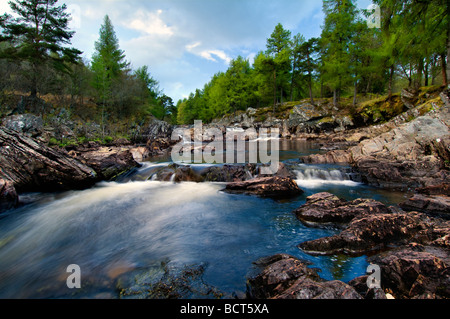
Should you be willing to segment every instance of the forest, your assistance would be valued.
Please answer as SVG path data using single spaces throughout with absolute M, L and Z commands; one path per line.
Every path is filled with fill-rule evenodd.
M 241 56 L 232 59 L 227 71 L 216 73 L 204 87 L 195 91 L 187 98 L 176 103 L 159 88 L 159 82 L 150 75 L 150 65 L 133 70 L 120 46 L 110 17 L 104 16 L 93 56 L 88 60 L 81 58 L 82 52 L 70 46 L 74 32 L 69 29 L 70 18 L 65 3 L 59 6 L 56 0 L 44 0 L 10 1 L 15 17 L 8 14 L 0 15 L 0 112 L 2 116 L 27 112 L 43 115 L 44 119 L 64 116 L 76 121 L 97 123 L 101 128 L 102 139 L 107 135 L 128 134 L 130 128 L 152 117 L 175 124 L 192 124 L 194 120 L 208 121 L 252 107 L 257 108 L 273 106 L 274 111 L 280 103 L 308 99 L 313 105 L 315 98 L 333 98 L 334 105 L 339 105 L 341 97 L 352 97 L 355 105 L 359 94 L 392 94 L 402 88 L 418 88 L 422 86 L 448 84 L 448 67 L 447 63 L 449 35 L 448 6 L 444 0 L 419 1 L 375 0 L 380 9 L 381 19 L 380 28 L 374 28 L 367 23 L 373 13 L 358 9 L 352 0 L 323 0 L 323 9 L 325 16 L 320 37 L 307 39 L 301 34 L 293 34 L 279 23 L 267 40 L 266 48 L 261 50 L 251 62 Z
M 422 86 L 437 85 L 448 85 L 447 49 L 449 34 L 448 7 L 445 1 L 412 1 L 378 0 L 373 2 L 380 7 L 380 28 L 372 27 L 368 21 L 374 13 L 357 9 L 353 1 L 333 0 L 323 0 L 325 19 L 320 37 L 307 39 L 301 34 L 293 35 L 279 23 L 267 40 L 266 50 L 258 52 L 252 66 L 249 61 L 240 56 L 232 60 L 227 71 L 217 73 L 202 89 L 198 89 L 186 99 L 178 102 L 178 123 L 189 124 L 196 118 L 208 122 L 213 119 L 251 107 L 255 108 L 272 105 L 275 111 L 277 104 L 289 101 L 297 101 L 307 98 L 314 104 L 314 98 L 333 98 L 333 105 L 338 106 L 341 96 L 353 97 L 353 106 L 357 103 L 357 94 L 378 94 L 391 96 L 395 92 L 405 88 L 417 89 Z

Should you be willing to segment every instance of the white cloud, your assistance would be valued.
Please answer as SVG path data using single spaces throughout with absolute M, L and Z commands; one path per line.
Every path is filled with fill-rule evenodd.
M 174 35 L 174 28 L 169 26 L 162 20 L 161 16 L 163 11 L 159 9 L 155 12 L 148 11 L 141 9 L 135 13 L 131 19 L 126 20 L 123 24 L 124 27 L 138 31 L 144 34 L 150 35 L 169 36 Z
M 187 51 L 203 58 L 210 61 L 214 62 L 218 62 L 216 58 L 222 59 L 220 60 L 224 61 L 227 64 L 229 64 L 231 60 L 231 57 L 226 54 L 223 50 L 212 49 L 210 50 L 206 49 L 206 50 L 201 48 L 201 42 L 194 42 L 196 43 L 189 44 L 185 46 L 185 47 Z M 216 57 L 215 59 L 214 56 Z
M 187 45 L 184 47 L 188 50 L 186 51 L 192 52 L 192 50 L 201 45 L 201 42 L 195 42 L 195 43 Z
M 204 58 L 211 61 L 216 62 L 218 61 L 212 56 L 215 56 L 222 60 L 227 64 L 229 64 L 231 60 L 231 56 L 230 58 L 224 51 L 220 50 L 209 50 L 205 51 L 201 51 L 199 55 Z

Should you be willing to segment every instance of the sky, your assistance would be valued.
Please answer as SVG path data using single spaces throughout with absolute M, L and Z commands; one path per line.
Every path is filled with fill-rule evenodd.
M 95 41 L 99 39 L 99 30 L 105 15 L 109 15 L 119 40 L 120 48 L 125 51 L 127 61 L 131 63 L 133 70 L 146 64 L 153 78 L 159 82 L 159 88 L 176 102 L 198 89 L 202 89 L 215 73 L 227 70 L 230 60 L 240 55 L 249 59 L 251 63 L 258 52 L 266 49 L 266 42 L 279 22 L 294 35 L 300 32 L 307 39 L 320 36 L 324 17 L 321 0 L 59 0 L 58 4 L 65 3 L 72 16 L 71 29 L 76 32 L 72 39 L 72 46 L 83 51 L 83 57 L 89 61 L 93 55 Z M 0 13 L 10 12 L 8 0 L 0 0 Z M 371 0 L 356 0 L 358 8 L 365 9 L 371 4 Z

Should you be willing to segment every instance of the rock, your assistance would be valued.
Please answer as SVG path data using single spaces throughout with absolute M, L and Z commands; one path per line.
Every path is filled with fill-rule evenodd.
M 224 190 L 225 192 L 232 193 L 241 193 L 261 196 L 264 197 L 281 198 L 285 198 L 294 197 L 302 194 L 303 192 L 298 186 L 295 181 L 289 178 L 275 176 L 273 177 L 262 177 L 253 179 L 248 181 L 229 183 Z
M 411 239 L 420 231 L 427 227 L 416 214 L 385 214 L 365 215 L 360 218 L 356 218 L 352 220 L 347 228 L 343 230 L 340 234 L 301 243 L 299 247 L 307 253 L 321 255 L 326 255 L 342 253 L 354 255 L 359 255 L 383 249 L 389 245 L 395 243 L 401 243 Z
M 253 179 L 257 172 L 256 164 L 247 164 L 245 165 L 231 165 L 215 166 L 209 167 L 199 172 L 205 179 L 205 181 L 216 182 L 231 182 L 244 181 Z
M 88 147 L 82 146 L 78 148 L 73 152 L 70 153 L 73 157 L 88 166 L 94 169 L 98 176 L 99 180 L 113 180 L 135 168 L 140 167 L 140 164 L 136 162 L 132 154 L 128 148 L 114 147 L 107 147 L 95 145 L 92 149 L 93 144 L 91 143 Z
M 44 129 L 43 122 L 42 118 L 31 114 L 22 114 L 18 115 L 14 115 L 7 117 L 2 120 L 2 125 L 8 129 L 18 132 L 30 137 L 36 137 L 42 134 Z
M 442 162 L 437 158 L 433 156 L 425 156 L 417 161 L 401 161 L 376 159 L 372 157 L 364 157 L 351 164 L 361 177 L 362 181 L 369 185 L 383 188 L 398 189 L 415 188 L 445 182 L 450 175 L 448 171 L 442 169 Z
M 348 282 L 348 284 L 354 288 L 357 293 L 361 295 L 364 299 L 387 299 L 387 297 L 384 291 L 380 288 L 368 288 L 367 279 L 368 279 L 368 275 L 364 275 L 353 279 Z
M 380 266 L 381 270 L 381 285 L 386 289 L 390 289 L 397 298 L 431 299 L 446 298 L 450 298 L 450 268 L 448 263 L 433 252 L 433 250 L 427 251 L 428 248 L 415 245 L 411 245 L 393 250 L 370 257 L 369 261 Z M 448 256 L 448 252 L 442 253 Z
M 141 162 L 145 160 L 150 156 L 150 152 L 147 147 L 144 147 L 140 146 L 142 147 L 137 147 L 130 149 L 130 151 L 133 157 L 136 162 Z
M 442 101 L 444 102 L 445 106 L 450 107 L 450 89 L 447 89 L 443 91 L 440 95 Z
M 141 127 L 137 127 L 133 134 L 133 138 L 132 139 L 134 143 L 146 143 L 150 140 L 153 140 L 161 138 L 164 139 L 170 139 L 172 134 L 173 126 L 166 122 L 158 120 L 153 118 L 147 123 Z
M 414 108 L 418 100 L 418 91 L 410 88 L 408 89 L 402 89 L 401 94 L 401 100 L 408 109 Z
M 444 107 L 438 110 L 399 126 L 374 138 L 365 140 L 347 150 L 351 153 L 352 165 L 362 176 L 364 181 L 370 185 L 395 188 L 420 187 L 439 184 L 445 182 L 449 177 L 449 172 L 445 167 L 444 163 L 450 156 L 450 131 L 449 127 L 450 119 L 450 111 L 448 107 Z
M 56 150 L 40 144 L 35 140 L 8 129 L 4 128 L 0 128 L 0 164 L 1 170 L 0 177 L 12 182 L 17 192 L 38 192 L 73 189 L 83 189 L 91 186 L 98 181 L 97 173 L 91 168 L 72 158 L 62 150 Z
M 17 193 L 14 187 L 12 182 L 0 178 L 0 213 L 1 213 L 10 209 L 14 208 L 18 203 L 19 198 Z
M 349 152 L 342 150 L 334 150 L 330 151 L 325 154 L 315 154 L 307 156 L 302 157 L 300 158 L 304 163 L 309 164 L 348 164 L 352 161 L 351 155 Z
M 405 211 L 416 211 L 420 212 L 427 213 L 434 215 L 450 217 L 450 196 L 442 195 L 425 195 L 417 194 L 398 205 Z
M 380 202 L 370 199 L 357 199 L 350 202 L 343 200 L 332 194 L 328 193 L 318 193 L 307 198 L 306 203 L 294 211 L 293 212 L 303 223 L 310 226 L 314 226 L 332 223 L 333 224 L 343 224 L 348 223 L 355 218 L 358 218 L 370 214 L 387 214 L 391 213 L 390 209 Z
M 350 286 L 340 281 L 325 281 L 319 277 L 316 270 L 308 267 L 308 263 L 291 256 L 284 254 L 281 254 L 262 259 L 258 264 L 263 270 L 257 275 L 247 280 L 247 296 L 251 299 L 349 299 L 362 299 L 360 295 Z
M 350 299 L 363 299 L 361 295 L 357 293 L 353 287 L 341 281 L 336 280 L 320 282 L 312 280 L 311 279 L 302 277 L 295 282 L 292 286 L 276 297 L 276 299 Z
M 169 138 L 152 138 L 154 139 L 149 139 L 147 142 L 147 149 L 149 150 L 149 154 L 153 156 L 158 155 L 162 155 L 166 152 L 168 151 L 172 144 Z
M 442 184 L 434 185 L 430 186 L 416 189 L 416 192 L 420 194 L 429 195 L 443 195 L 450 196 L 450 183 L 440 183 Z

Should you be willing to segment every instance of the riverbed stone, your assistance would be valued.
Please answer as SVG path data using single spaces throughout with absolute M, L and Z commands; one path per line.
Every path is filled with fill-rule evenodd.
M 18 203 L 19 198 L 17 193 L 12 182 L 0 178 L 0 213 L 1 213 L 15 207 Z
M 392 211 L 383 204 L 372 199 L 358 199 L 351 201 L 343 200 L 332 194 L 324 192 L 326 193 L 319 193 L 308 197 L 306 203 L 292 212 L 297 216 L 297 218 L 305 224 L 311 226 L 317 226 L 329 224 L 344 224 L 348 223 L 355 218 L 368 214 L 388 214 Z
M 437 299 L 450 297 L 450 269 L 448 261 L 448 250 L 439 250 L 419 245 L 405 246 L 370 257 L 369 261 L 380 266 L 381 270 L 381 283 L 384 288 L 391 290 L 396 298 L 417 299 Z
M 445 217 L 450 218 L 450 197 L 446 195 L 429 195 L 415 194 L 414 196 L 403 202 L 398 205 L 405 211 L 417 211 L 421 212 Z
M 341 233 L 329 237 L 325 237 L 301 243 L 298 247 L 309 254 L 318 255 L 328 255 L 341 253 L 353 255 L 360 255 L 384 249 L 393 244 L 401 244 L 406 242 L 411 239 L 422 230 L 426 229 L 426 224 L 422 222 L 420 214 L 405 213 L 395 214 L 383 214 L 365 215 L 360 218 L 356 218 L 351 221 L 348 227 L 344 229 Z
M 362 299 L 361 295 L 358 294 L 352 286 L 340 281 L 325 281 L 318 275 L 317 270 L 309 267 L 309 263 L 286 254 L 280 254 L 264 258 L 256 263 L 262 269 L 256 276 L 250 277 L 247 281 L 247 295 L 249 299 Z
M 229 183 L 224 190 L 225 192 L 232 193 L 237 193 L 261 196 L 263 197 L 280 198 L 286 198 L 298 196 L 304 192 L 298 186 L 291 178 L 275 176 L 270 177 L 261 177 L 246 181 Z

